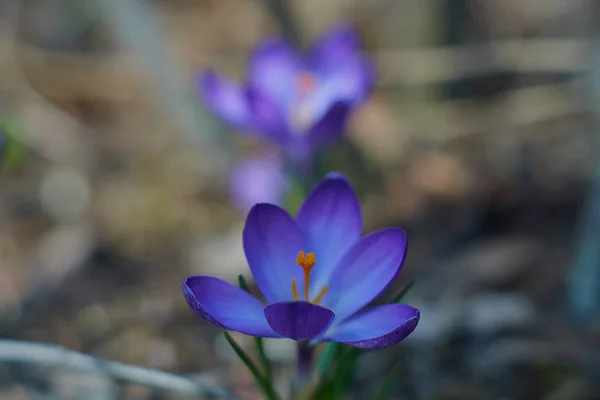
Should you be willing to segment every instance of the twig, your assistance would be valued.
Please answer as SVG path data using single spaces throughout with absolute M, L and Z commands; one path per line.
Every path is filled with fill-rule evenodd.
M 474 77 L 499 72 L 508 71 L 516 73 L 557 73 L 580 74 L 588 69 L 587 61 L 590 49 L 590 41 L 586 39 L 554 38 L 538 38 L 529 40 L 515 39 L 497 40 L 478 45 L 463 45 L 428 48 L 401 49 L 395 50 L 383 49 L 372 52 L 379 69 L 379 84 L 385 86 L 397 84 L 407 85 L 438 84 L 461 78 Z
M 567 281 L 567 297 L 571 311 L 571 315 L 575 322 L 585 326 L 590 326 L 600 321 L 600 250 L 598 243 L 600 232 L 600 146 L 597 132 L 595 132 L 596 162 L 591 179 L 589 192 L 578 223 L 578 235 L 572 262 Z M 591 93 L 588 97 L 589 103 L 588 107 L 596 116 L 600 114 L 600 108 L 598 104 L 600 100 L 600 57 L 591 57 L 588 80 Z M 599 49 L 600 42 L 597 38 L 594 49 Z M 594 128 L 598 131 L 598 125 Z
M 585 39 L 547 39 L 537 38 L 529 40 L 507 40 L 491 42 L 485 45 L 425 47 L 410 49 L 378 49 L 368 54 L 376 61 L 381 76 L 378 80 L 378 86 L 383 89 L 397 85 L 435 85 L 454 80 L 490 74 L 500 71 L 528 74 L 548 73 L 580 75 L 588 69 L 589 42 Z M 67 98 L 79 93 L 88 93 L 107 101 L 127 102 L 139 96 L 143 75 L 142 68 L 149 68 L 147 64 L 134 63 L 129 56 L 117 55 L 102 58 L 43 50 L 17 43 L 0 36 L 0 71 L 6 78 L 6 85 L 13 85 L 21 73 L 16 64 L 7 59 L 11 54 L 11 48 L 15 48 L 29 65 L 36 68 L 40 77 L 36 79 L 36 85 L 43 85 L 45 92 L 50 92 L 55 97 Z M 238 55 L 203 54 L 195 56 L 194 63 L 218 68 L 231 63 L 240 64 L 244 58 Z M 483 55 L 491 52 L 495 57 L 487 57 L 485 62 L 479 62 Z M 166 102 L 167 98 L 160 97 Z
M 223 165 L 221 161 L 227 156 L 221 149 L 214 145 L 220 141 L 223 135 L 219 135 L 213 118 L 209 117 L 207 111 L 196 101 L 194 92 L 188 88 L 181 74 L 182 70 L 176 59 L 175 55 L 169 49 L 164 28 L 155 12 L 145 2 L 138 0 L 95 0 L 94 4 L 114 30 L 121 43 L 139 65 L 149 72 L 157 90 L 157 95 L 166 111 L 178 123 L 188 137 L 213 150 L 206 152 L 204 162 L 211 167 Z
M 191 379 L 165 372 L 113 361 L 109 361 L 101 359 L 54 345 L 14 340 L 0 339 L 0 362 L 7 362 L 30 363 L 55 367 L 63 367 L 86 372 L 101 374 L 146 386 L 183 393 L 219 397 L 232 400 L 242 400 L 242 399 L 221 389 L 208 387 Z
M 299 29 L 292 16 L 286 0 L 266 0 L 267 7 L 276 18 L 282 33 L 287 40 L 297 46 L 300 46 L 300 34 Z

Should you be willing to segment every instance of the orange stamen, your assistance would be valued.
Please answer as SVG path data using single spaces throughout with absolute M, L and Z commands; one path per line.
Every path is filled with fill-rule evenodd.
M 322 299 L 328 291 L 328 286 L 323 286 L 317 295 L 313 300 L 312 303 L 316 305 L 318 305 Z
M 314 299 L 310 301 L 309 296 L 309 290 L 310 274 L 312 269 L 316 263 L 316 259 L 314 253 L 310 253 L 306 254 L 302 251 L 300 251 L 296 260 L 297 265 L 303 268 L 304 276 L 304 297 L 306 301 L 316 305 L 318 305 L 328 291 L 328 286 L 323 286 Z M 292 292 L 294 301 L 299 301 L 299 297 L 298 290 L 296 282 L 296 278 L 292 278 Z
M 299 296 L 295 278 L 293 278 L 292 283 L 292 290 L 294 301 L 299 301 Z
M 310 273 L 312 269 L 316 262 L 316 259 L 314 253 L 310 253 L 306 254 L 302 251 L 300 251 L 298 256 L 296 262 L 299 266 L 303 268 L 304 276 L 304 284 L 305 282 L 304 288 L 305 300 L 309 302 L 309 289 Z
M 313 75 L 313 74 L 306 72 L 299 75 L 297 82 L 297 88 L 300 94 L 306 94 L 311 91 L 312 91 L 315 86 L 315 79 Z

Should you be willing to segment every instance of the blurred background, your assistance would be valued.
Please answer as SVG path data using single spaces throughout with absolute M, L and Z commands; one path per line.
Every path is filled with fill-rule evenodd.
M 241 81 L 249 52 L 264 37 L 284 34 L 306 49 L 325 32 L 340 23 L 353 23 L 378 70 L 376 91 L 352 118 L 347 137 L 331 155 L 337 169 L 347 174 L 359 192 L 367 231 L 398 224 L 409 232 L 409 256 L 395 288 L 417 281 L 404 301 L 421 309 L 421 322 L 413 335 L 396 347 L 365 354 L 360 365 L 354 399 L 369 399 L 369 383 L 386 372 L 394 361 L 402 360 L 402 371 L 392 392 L 394 399 L 435 400 L 524 399 L 569 400 L 600 399 L 600 167 L 597 163 L 600 101 L 599 2 L 590 0 L 171 0 L 1 0 L 0 9 L 0 337 L 52 343 L 106 358 L 184 374 L 249 398 L 260 398 L 246 369 L 227 346 L 218 330 L 193 315 L 180 292 L 180 284 L 190 274 L 213 274 L 233 281 L 240 272 L 250 277 L 240 241 L 245 215 L 230 199 L 227 177 L 240 161 L 269 148 L 230 129 L 207 111 L 195 88 L 198 73 L 207 66 Z M 192 399 L 72 370 L 2 362 L 0 353 L 0 399 Z M 281 385 L 285 385 L 296 353 L 289 341 L 268 341 L 268 352 L 278 364 Z M 239 335 L 240 343 L 250 346 L 253 342 Z

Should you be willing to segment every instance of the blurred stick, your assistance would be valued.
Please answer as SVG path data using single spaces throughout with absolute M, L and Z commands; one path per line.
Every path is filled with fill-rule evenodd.
M 200 105 L 193 90 L 189 89 L 182 78 L 180 66 L 176 62 L 176 56 L 168 49 L 162 25 L 156 15 L 145 2 L 138 0 L 95 0 L 95 5 L 103 14 L 107 22 L 112 25 L 122 44 L 136 60 L 139 65 L 149 72 L 156 87 L 156 93 L 164 107 L 190 138 L 198 140 L 204 145 L 215 148 L 214 143 L 218 140 L 219 136 L 213 120 Z M 223 155 L 221 151 L 206 152 L 206 165 L 213 166 Z
M 412 85 L 444 83 L 448 81 L 506 71 L 518 73 L 566 73 L 575 74 L 585 72 L 588 67 L 588 59 L 590 47 L 590 41 L 586 39 L 535 38 L 530 40 L 514 39 L 497 40 L 478 45 L 466 45 L 377 51 L 373 55 L 379 67 L 380 85 L 391 85 L 395 84 Z
M 85 372 L 100 374 L 146 386 L 188 394 L 211 396 L 234 400 L 242 400 L 242 399 L 221 389 L 208 387 L 191 379 L 165 372 L 117 362 L 105 360 L 53 345 L 15 340 L 0 339 L 0 362 L 30 363 L 54 367 L 63 367 Z
M 406 35 L 402 35 L 401 43 L 401 47 L 412 49 L 421 49 L 430 47 L 434 43 L 439 42 L 443 33 L 444 3 L 437 0 L 421 0 L 418 2 L 412 2 L 410 8 L 411 18 L 406 22 L 407 26 L 404 27 Z M 405 103 L 420 104 L 428 103 L 440 97 L 439 94 L 442 88 L 437 85 L 417 85 L 414 87 L 406 88 L 403 92 L 403 98 Z M 384 69 L 384 71 L 378 71 L 379 75 L 385 76 L 385 69 L 389 67 L 393 67 L 397 61 L 394 56 L 391 63 L 384 59 L 389 55 L 389 51 L 383 57 L 375 56 L 376 63 L 379 69 Z M 399 13 L 408 11 L 399 9 Z M 408 2 L 404 4 L 408 6 Z
M 596 164 L 592 178 L 590 191 L 584 208 L 579 218 L 578 235 L 567 284 L 567 297 L 572 315 L 576 323 L 587 325 L 600 322 L 600 187 L 600 144 L 596 141 Z M 600 115 L 600 57 L 592 57 L 588 79 L 591 92 L 589 99 L 589 109 L 597 115 Z M 598 40 L 595 47 L 598 48 Z
M 587 68 L 584 62 L 584 40 L 567 41 L 562 40 L 550 41 L 536 39 L 522 43 L 525 57 L 519 58 L 515 50 L 514 57 L 511 49 L 517 49 L 508 42 L 497 47 L 507 52 L 506 60 L 494 59 L 494 63 L 480 66 L 464 64 L 467 69 L 462 70 L 458 63 L 449 69 L 438 68 L 439 62 L 449 56 L 448 64 L 453 60 L 468 59 L 469 50 L 477 52 L 478 46 L 468 47 L 419 49 L 375 52 L 374 57 L 381 66 L 380 87 L 385 90 L 395 85 L 428 84 L 442 83 L 454 77 L 483 74 L 504 68 L 525 72 L 525 65 L 528 72 L 559 72 L 578 75 Z M 139 97 L 141 92 L 140 69 L 126 57 L 114 56 L 100 60 L 89 57 L 43 51 L 19 45 L 19 51 L 31 65 L 43 65 L 35 82 L 54 98 L 65 99 L 72 97 L 92 95 L 99 100 L 114 102 L 126 108 Z M 566 83 L 549 84 L 510 90 L 504 97 L 514 125 L 526 126 L 572 115 L 587 111 L 587 105 L 568 95 L 583 78 L 573 78 Z M 430 107 L 410 111 L 417 120 L 426 122 L 430 136 L 442 136 L 443 140 L 469 135 L 480 131 L 481 124 L 478 109 L 480 102 L 467 100 L 433 101 Z M 571 53 L 570 60 L 557 61 L 541 66 L 538 71 L 527 55 L 553 49 Z M 0 37 L 0 74 L 5 74 L 7 84 L 16 84 L 20 81 L 9 64 L 3 64 L 2 58 L 11 42 Z M 241 59 L 220 57 L 216 55 L 204 55 L 193 64 L 206 64 L 217 69 L 227 63 L 242 63 Z M 565 53 L 553 53 L 555 57 Z
M 265 0 L 267 6 L 276 19 L 280 27 L 281 32 L 287 40 L 297 46 L 300 46 L 301 42 L 300 37 L 301 37 L 299 29 L 295 22 L 286 0 Z
M 452 80 L 489 74 L 500 71 L 512 71 L 516 73 L 561 73 L 579 75 L 588 69 L 589 40 L 581 39 L 536 39 L 528 40 L 502 40 L 483 45 L 454 46 L 390 50 L 383 49 L 370 53 L 379 67 L 378 87 L 383 88 L 398 85 L 423 85 L 440 84 Z M 32 66 L 40 65 L 36 84 L 44 86 L 44 91 L 51 92 L 53 96 L 71 97 L 77 94 L 93 95 L 103 100 L 126 102 L 136 98 L 140 94 L 142 68 L 159 68 L 144 61 L 138 56 L 138 64 L 132 63 L 130 57 L 118 55 L 100 58 L 42 50 L 15 43 L 0 36 L 0 69 L 6 85 L 15 85 L 21 77 L 20 65 L 10 60 L 15 49 Z M 226 64 L 243 62 L 243 57 L 224 57 L 214 54 L 202 54 L 189 63 L 196 65 L 206 65 L 217 69 Z M 493 58 L 487 56 L 484 63 L 478 62 L 482 54 L 496 54 Z M 184 86 L 182 96 L 191 101 Z M 174 105 L 168 104 L 169 109 L 182 102 L 180 97 Z M 161 93 L 161 98 L 166 104 L 168 98 Z M 205 112 L 200 110 L 196 120 Z M 177 80 L 171 76 L 167 80 Z M 186 104 L 188 110 L 192 105 Z M 151 56 L 143 56 L 145 60 Z
M 580 217 L 579 226 L 579 234 L 575 249 L 567 286 L 567 295 L 573 318 L 578 324 L 587 325 L 598 320 L 600 315 L 600 249 L 599 244 L 600 232 L 600 157 L 598 157 L 593 178 L 591 192 L 588 196 L 587 204 Z

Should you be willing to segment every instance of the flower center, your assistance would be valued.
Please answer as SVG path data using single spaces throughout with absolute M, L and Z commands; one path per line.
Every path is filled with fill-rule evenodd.
M 304 251 L 300 251 L 298 256 L 295 262 L 303 269 L 304 275 L 304 295 L 305 301 L 318 305 L 327 292 L 328 290 L 328 286 L 323 286 L 314 299 L 310 302 L 309 295 L 309 290 L 310 274 L 313 268 L 316 263 L 316 259 L 314 253 L 309 253 L 305 254 Z M 293 296 L 295 301 L 300 301 L 295 277 L 292 280 L 292 288 Z
M 311 95 L 314 91 L 316 87 L 316 79 L 313 73 L 307 72 L 303 72 L 298 77 L 296 82 L 297 98 L 292 106 L 290 113 L 291 124 L 293 129 L 293 132 L 299 135 L 306 133 L 308 129 L 313 122 L 314 118 L 314 106 L 311 100 Z
M 304 72 L 299 75 L 297 82 L 297 89 L 300 94 L 304 95 L 310 92 L 314 89 L 316 80 L 313 74 L 308 72 Z

